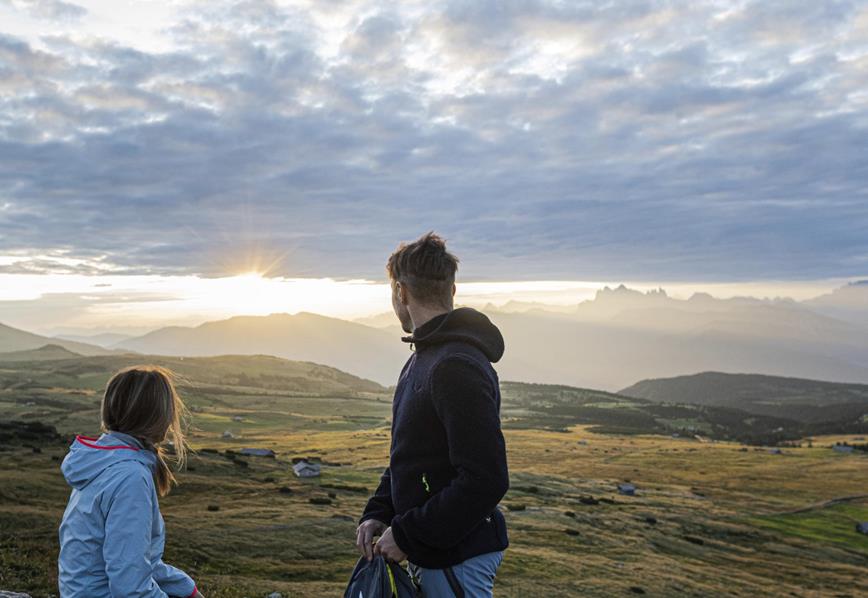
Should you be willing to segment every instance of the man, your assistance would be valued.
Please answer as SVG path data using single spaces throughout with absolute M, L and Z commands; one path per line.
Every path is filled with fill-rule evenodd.
M 395 563 L 408 560 L 411 573 L 419 581 L 425 598 L 446 596 L 491 597 L 494 577 L 508 543 L 505 521 L 497 507 L 509 485 L 504 439 L 500 427 L 500 396 L 498 376 L 491 365 L 502 357 L 504 346 L 502 335 L 486 316 L 471 308 L 452 308 L 458 259 L 447 251 L 444 240 L 430 232 L 411 244 L 402 244 L 389 258 L 387 268 L 391 283 L 393 308 L 407 336 L 401 339 L 415 349 L 400 374 L 394 396 L 390 460 L 375 493 L 366 506 L 357 531 L 357 547 L 370 560 L 376 553 Z

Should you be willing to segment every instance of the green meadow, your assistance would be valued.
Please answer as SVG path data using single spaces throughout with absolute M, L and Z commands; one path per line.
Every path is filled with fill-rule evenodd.
M 732 441 L 706 442 L 645 431 L 635 425 L 648 414 L 627 398 L 577 389 L 504 384 L 504 412 L 512 486 L 501 505 L 508 522 L 512 543 L 499 573 L 497 596 L 713 596 L 858 596 L 868 594 L 868 537 L 855 532 L 855 522 L 868 520 L 868 453 L 838 454 L 828 447 L 846 437 L 814 437 L 811 446 L 784 448 L 781 454 Z M 179 478 L 182 484 L 161 503 L 168 530 L 166 560 L 191 572 L 206 596 L 255 598 L 277 591 L 286 596 L 340 596 L 355 562 L 354 523 L 388 459 L 390 391 L 319 365 L 243 358 L 214 361 L 159 359 L 182 374 L 181 390 L 190 408 L 190 442 L 195 451 Z M 59 362 L 0 364 L 0 409 L 4 421 L 42 422 L 56 427 L 60 435 L 7 436 L 0 444 L 0 588 L 43 596 L 56 595 L 57 527 L 70 492 L 58 470 L 71 434 L 97 434 L 100 387 L 125 358 L 111 357 Z M 302 480 L 292 475 L 292 458 L 313 457 L 322 462 L 322 477 Z M 277 458 L 238 456 L 243 447 L 273 448 Z M 588 414 L 582 409 L 611 411 L 601 423 L 580 423 Z M 616 484 L 629 481 L 637 486 L 636 496 L 619 495 Z M 564 411 L 572 397 L 595 404 L 573 412 Z

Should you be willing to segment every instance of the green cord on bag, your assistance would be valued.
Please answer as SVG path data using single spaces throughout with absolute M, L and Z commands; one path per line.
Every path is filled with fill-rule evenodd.
M 395 579 L 390 565 L 387 562 L 386 567 L 388 573 L 392 596 L 397 598 L 398 594 L 398 591 Z

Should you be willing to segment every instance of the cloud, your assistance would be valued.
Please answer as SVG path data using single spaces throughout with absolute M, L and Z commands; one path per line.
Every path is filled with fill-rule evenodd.
M 11 0 L 11 4 L 15 7 L 35 17 L 51 20 L 64 21 L 73 21 L 81 18 L 86 15 L 88 11 L 84 8 L 78 5 L 58 0 Z
M 868 110 L 864 89 L 868 88 L 868 11 L 855 1 L 795 5 L 789 2 L 693 3 L 680 5 L 644 0 L 601 3 L 493 2 L 342 2 L 304 6 L 272 2 L 193 2 L 177 12 L 168 31 L 172 48 L 154 52 L 89 34 L 56 33 L 34 41 L 7 30 L 0 37 L 0 253 L 30 253 L 34 264 L 15 263 L 16 270 L 51 268 L 37 257 L 59 252 L 87 263 L 96 256 L 120 271 L 217 276 L 254 262 L 270 263 L 274 274 L 292 276 L 381 277 L 386 256 L 399 242 L 433 228 L 445 234 L 462 258 L 462 274 L 473 278 L 676 279 L 784 279 L 859 275 L 868 249 Z

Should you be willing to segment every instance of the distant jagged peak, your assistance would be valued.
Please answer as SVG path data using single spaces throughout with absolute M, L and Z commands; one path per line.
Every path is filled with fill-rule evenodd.
M 607 285 L 597 291 L 595 295 L 595 300 L 610 298 L 646 298 L 669 299 L 667 292 L 661 287 L 644 292 L 636 289 L 631 289 L 623 283 L 614 288 Z

